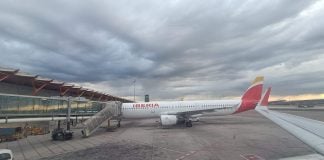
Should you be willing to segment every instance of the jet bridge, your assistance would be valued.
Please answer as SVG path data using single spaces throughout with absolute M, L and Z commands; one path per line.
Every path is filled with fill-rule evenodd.
M 83 125 L 82 134 L 84 137 L 88 137 L 89 136 L 99 128 L 101 124 L 107 120 L 120 118 L 121 114 L 121 110 L 122 104 L 120 101 L 110 101 L 112 102 L 107 102 L 105 103 L 105 107 L 100 111 L 82 123 Z

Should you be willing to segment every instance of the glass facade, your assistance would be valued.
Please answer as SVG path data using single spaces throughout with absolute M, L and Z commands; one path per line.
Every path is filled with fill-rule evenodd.
M 22 96 L 14 95 L 10 95 L 0 94 L 0 117 L 2 118 L 5 116 L 15 116 L 26 115 L 24 116 L 33 115 L 38 115 L 42 116 L 49 115 L 65 115 L 67 112 L 68 102 L 65 97 L 65 99 L 57 97 L 58 98 L 42 97 Z M 105 105 L 105 103 L 101 102 L 81 100 L 77 100 L 72 98 L 71 103 L 71 114 L 76 114 L 80 115 L 85 114 L 90 115 L 88 114 L 93 114 L 101 110 Z

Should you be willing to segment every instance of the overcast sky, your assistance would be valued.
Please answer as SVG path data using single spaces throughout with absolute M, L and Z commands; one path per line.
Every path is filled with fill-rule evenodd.
M 133 97 L 133 82 L 136 78 L 136 89 L 138 100 L 143 100 L 144 94 L 150 94 L 152 100 L 209 99 L 240 96 L 257 75 L 265 75 L 265 86 L 273 86 L 273 95 L 277 97 L 304 95 L 324 95 L 324 1 L 300 0 L 254 0 L 242 1 L 206 0 L 202 1 L 190 0 L 122 0 L 114 1 L 94 0 L 84 1 L 74 0 L 36 1 L 1 0 L 0 5 L 0 49 L 1 67 L 18 68 L 23 71 L 63 81 L 75 83 L 111 94 L 129 98 Z

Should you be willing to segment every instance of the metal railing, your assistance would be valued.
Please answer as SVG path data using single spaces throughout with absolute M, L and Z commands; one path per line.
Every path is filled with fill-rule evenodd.
M 82 133 L 84 137 L 88 137 L 89 136 L 105 121 L 109 119 L 111 119 L 115 117 L 119 117 L 121 114 L 121 109 L 122 103 L 118 101 L 115 101 L 111 102 L 107 102 L 102 110 L 91 117 L 81 124 L 83 124 L 83 126 Z

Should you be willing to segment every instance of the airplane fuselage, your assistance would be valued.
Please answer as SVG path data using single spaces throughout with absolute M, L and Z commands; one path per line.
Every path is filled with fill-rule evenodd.
M 206 110 L 203 114 L 222 115 L 226 115 L 233 114 L 241 104 L 241 100 L 202 100 L 198 101 L 166 101 L 156 102 L 134 103 L 124 103 L 122 106 L 122 114 L 124 118 L 149 118 L 158 117 L 164 114 L 176 114 L 180 112 L 183 113 L 187 113 L 194 114 L 195 111 Z

